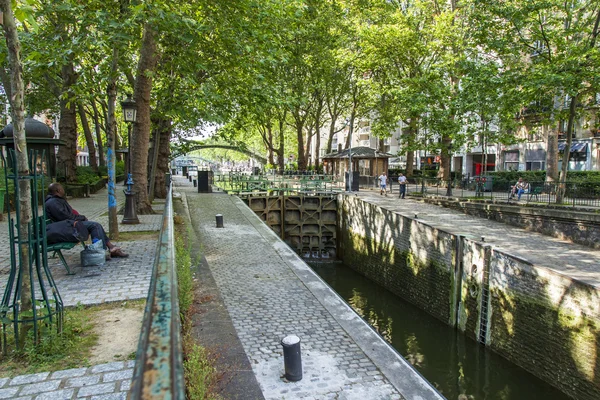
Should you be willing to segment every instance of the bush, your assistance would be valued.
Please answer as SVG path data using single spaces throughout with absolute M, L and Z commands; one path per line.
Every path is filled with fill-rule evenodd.
M 76 169 L 76 182 L 79 184 L 92 184 L 98 181 L 100 177 L 91 167 L 87 166 L 77 166 Z
M 123 161 L 117 161 L 115 167 L 116 172 L 116 176 L 124 175 L 125 171 L 125 162 Z M 107 176 L 108 174 L 108 170 L 107 166 L 100 166 L 98 169 L 98 174 L 100 177 Z

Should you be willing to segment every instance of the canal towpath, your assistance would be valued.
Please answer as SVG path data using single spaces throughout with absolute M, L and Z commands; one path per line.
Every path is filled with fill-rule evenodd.
M 219 193 L 201 193 L 182 177 L 173 177 L 199 240 L 206 267 L 205 271 L 215 283 L 223 303 L 223 313 L 227 314 L 234 328 L 231 334 L 236 335 L 249 366 L 229 366 L 241 372 L 229 374 L 231 381 L 248 380 L 247 367 L 251 369 L 264 399 L 442 399 L 443 397 L 361 318 L 290 248 L 237 197 Z M 304 378 L 298 382 L 289 382 L 284 379 L 284 364 L 281 340 L 288 335 L 297 335 L 301 341 Z M 223 328 L 223 320 L 219 316 L 212 324 L 210 320 L 200 321 L 195 328 L 195 334 L 203 344 L 213 344 L 212 351 L 238 351 L 224 348 L 214 341 L 215 330 L 227 337 L 229 331 Z M 224 221 L 223 228 L 216 228 L 215 217 L 222 213 Z M 260 398 L 237 393 L 237 399 Z M 232 343 L 225 336 L 220 343 Z M 212 287 L 207 293 L 215 294 Z

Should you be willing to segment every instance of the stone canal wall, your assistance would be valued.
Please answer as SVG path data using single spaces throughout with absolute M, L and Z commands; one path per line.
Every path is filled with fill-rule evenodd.
M 338 199 L 338 256 L 342 258 L 345 264 L 399 296 L 459 330 L 573 397 L 580 399 L 600 399 L 600 291 L 596 288 L 545 268 L 535 266 L 522 259 L 494 248 L 483 242 L 435 228 L 415 218 L 400 215 L 364 201 L 354 196 L 340 195 Z
M 452 310 L 455 294 L 453 290 L 456 238 L 452 235 L 420 223 L 416 220 L 404 217 L 351 196 L 341 196 L 338 200 L 339 254 L 345 263 L 392 292 L 410 301 L 437 318 L 452 325 L 454 324 L 454 315 Z

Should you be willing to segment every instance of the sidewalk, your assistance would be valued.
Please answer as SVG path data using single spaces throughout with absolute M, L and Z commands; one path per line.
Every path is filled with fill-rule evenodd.
M 62 252 L 75 275 L 68 275 L 58 258 L 48 258 L 49 267 L 66 307 L 79 305 L 94 305 L 103 303 L 139 299 L 146 299 L 156 251 L 156 239 L 152 237 L 157 235 L 160 228 L 162 215 L 138 215 L 141 223 L 136 225 L 124 225 L 120 223 L 123 216 L 119 216 L 119 232 L 142 232 L 140 239 L 115 242 L 129 254 L 129 258 L 113 258 L 100 267 L 81 267 L 79 256 L 81 246 Z M 26 400 L 97 399 L 109 400 L 126 399 L 133 372 L 133 361 L 120 361 L 63 371 L 48 372 L 11 378 L 0 378 L 0 399 L 15 398 Z M 101 223 L 108 231 L 107 214 L 108 205 L 107 190 L 103 189 L 89 198 L 68 199 L 73 208 L 90 219 Z M 0 254 L 0 286 L 3 291 L 10 268 L 8 225 L 6 219 L 0 222 L 0 245 L 5 251 Z M 154 211 L 161 212 L 164 208 L 164 200 L 159 200 L 153 205 Z M 119 209 L 124 202 L 124 196 L 121 191 L 117 192 Z
M 457 211 L 424 203 L 418 200 L 413 200 L 408 197 L 402 201 L 397 195 L 380 196 L 376 191 L 361 191 L 354 193 L 365 201 L 410 218 L 417 218 L 422 222 L 450 233 L 463 235 L 476 240 L 482 240 L 491 245 L 527 261 L 534 265 L 550 269 L 593 286 L 600 289 L 600 251 L 563 240 L 518 228 L 502 223 L 463 214 Z
M 265 399 L 353 399 L 362 400 L 417 399 L 443 399 L 422 377 L 327 285 L 237 197 L 221 193 L 201 194 L 181 177 L 175 176 L 177 189 L 188 206 L 193 226 L 199 237 L 209 270 L 215 281 L 241 344 Z M 292 334 L 300 336 L 304 378 L 297 382 L 289 382 L 282 378 L 284 371 L 283 351 L 280 342 L 284 337 Z M 224 228 L 215 228 L 215 214 L 224 215 Z M 196 333 L 202 337 L 205 329 L 197 329 Z

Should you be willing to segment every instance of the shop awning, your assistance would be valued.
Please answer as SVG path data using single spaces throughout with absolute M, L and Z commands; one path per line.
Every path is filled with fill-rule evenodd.
M 587 147 L 588 143 L 584 142 L 579 142 L 577 143 L 572 143 L 570 151 L 571 153 L 576 152 L 587 152 Z M 566 147 L 566 142 L 562 142 L 558 144 L 558 149 L 560 152 L 564 151 L 565 145 Z

